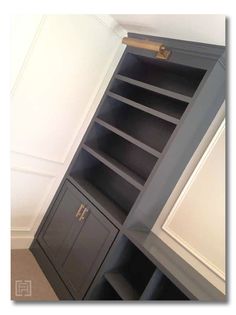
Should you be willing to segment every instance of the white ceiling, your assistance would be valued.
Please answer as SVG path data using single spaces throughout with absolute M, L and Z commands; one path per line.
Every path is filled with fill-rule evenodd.
M 223 45 L 225 44 L 225 15 L 194 15 L 190 14 L 182 15 L 183 14 L 175 15 L 168 15 L 162 14 L 158 15 L 154 14 L 147 15 L 127 14 L 111 15 L 123 28 L 129 32 L 141 33 L 146 34 L 164 37 L 168 37 L 178 39 L 201 42 L 212 44 Z

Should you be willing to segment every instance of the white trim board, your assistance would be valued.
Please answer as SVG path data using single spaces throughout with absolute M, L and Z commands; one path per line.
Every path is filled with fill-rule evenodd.
M 187 250 L 206 266 L 222 279 L 225 280 L 225 273 L 221 270 L 214 264 L 205 256 L 203 255 L 195 248 L 188 242 L 175 232 L 170 226 L 172 221 L 177 213 L 180 206 L 182 202 L 188 193 L 196 179 L 197 179 L 198 175 L 204 166 L 208 158 L 212 152 L 217 142 L 222 135 L 225 129 L 225 122 L 223 121 L 220 127 L 217 132 L 198 164 L 180 195 L 177 200 L 174 206 L 168 216 L 166 220 L 162 226 L 162 229 L 167 233 L 174 239 L 183 247 Z
M 205 162 L 225 128 L 225 123 L 224 119 L 225 111 L 224 103 L 221 109 L 212 123 L 207 132 L 184 171 L 181 177 L 165 205 L 151 231 L 160 238 L 170 247 L 215 286 L 224 293 L 225 291 L 225 274 L 203 255 L 192 246 L 188 241 L 183 239 L 178 233 L 171 228 L 171 222 L 178 208 Z M 187 217 L 186 222 L 182 224 L 187 224 Z

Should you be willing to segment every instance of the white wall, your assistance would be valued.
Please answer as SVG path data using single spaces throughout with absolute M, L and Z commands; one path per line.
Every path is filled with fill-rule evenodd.
M 153 227 L 152 232 L 158 236 L 205 277 L 216 287 L 223 292 L 225 292 L 225 125 L 224 121 L 220 124 L 222 120 L 222 112 L 216 119 L 213 125 L 209 130 L 196 152 L 193 156 L 168 200 L 159 217 Z M 203 150 L 207 143 L 208 143 L 207 149 Z M 212 140 L 212 133 L 214 136 Z
M 121 24 L 127 31 L 152 35 L 156 36 L 167 37 L 184 40 L 200 42 L 212 44 L 223 45 L 225 44 L 225 15 L 210 14 L 201 15 L 185 14 L 126 14 L 118 14 L 113 16 L 117 22 Z
M 69 164 L 94 112 L 124 49 L 121 45 L 121 38 L 126 34 L 110 16 L 71 15 L 64 16 L 32 16 L 18 17 L 13 21 L 12 52 L 12 102 L 11 121 L 12 195 L 12 248 L 23 248 L 28 247 L 39 224 Z

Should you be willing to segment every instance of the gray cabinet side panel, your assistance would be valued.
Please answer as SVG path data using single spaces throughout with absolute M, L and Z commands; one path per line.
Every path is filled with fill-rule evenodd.
M 225 98 L 225 70 L 221 62 L 218 61 L 212 71 L 196 98 L 192 107 L 181 123 L 180 127 L 176 133 L 175 138 L 169 147 L 156 172 L 150 180 L 136 207 L 135 206 L 125 222 L 125 226 L 133 226 L 141 223 L 149 229 L 152 227 L 186 166 L 220 108 Z

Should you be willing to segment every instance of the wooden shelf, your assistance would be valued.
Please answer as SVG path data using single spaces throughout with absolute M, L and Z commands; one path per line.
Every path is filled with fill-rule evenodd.
M 178 121 L 182 116 L 186 109 L 188 105 L 188 103 L 181 100 L 164 95 L 138 86 L 118 79 L 114 79 L 109 89 L 108 94 L 111 93 L 113 94 L 109 94 L 115 97 L 119 96 L 131 101 L 130 105 L 137 105 L 140 109 L 148 111 L 150 109 L 151 109 L 150 113 L 154 115 L 165 115 L 162 117 L 166 117 L 166 119 L 174 118 Z M 138 106 L 138 105 L 142 105 L 142 107 Z
M 160 112 L 151 108 L 149 108 L 141 104 L 128 99 L 124 97 L 119 95 L 112 92 L 107 92 L 107 95 L 115 99 L 133 107 L 143 111 L 156 117 L 158 117 L 165 120 L 177 125 L 179 123 L 179 119 L 172 117 L 171 116 Z
M 138 293 L 121 273 L 115 272 L 108 272 L 110 273 L 105 273 L 104 277 L 123 300 L 137 300 L 139 299 L 139 295 Z
M 156 269 L 151 278 L 149 282 L 140 299 L 143 300 L 156 300 L 160 301 L 165 300 L 170 300 L 174 301 L 183 300 L 188 300 L 188 297 L 180 290 L 157 268 Z
M 99 118 L 96 118 L 95 121 L 102 126 L 122 137 L 135 145 L 136 145 L 147 152 L 153 155 L 154 156 L 159 158 L 161 154 L 160 152 L 152 148 L 138 140 L 124 132 L 115 127 Z
M 84 144 L 83 147 L 86 151 L 92 155 L 100 161 L 126 180 L 131 184 L 137 188 L 137 189 L 142 190 L 143 187 L 145 182 L 142 178 L 141 178 L 117 161 L 101 151 L 97 149 L 95 150 L 89 147 L 88 145 Z
M 100 209 L 103 214 L 115 225 L 119 227 L 123 224 L 126 218 L 126 214 L 125 211 L 118 206 L 112 201 L 103 194 L 95 187 L 88 181 L 82 178 L 68 176 L 69 181 L 81 191 L 98 209 Z
M 103 107 L 99 113 L 98 118 L 107 123 L 111 125 L 130 136 L 136 139 L 147 146 L 159 152 L 162 152 L 177 125 L 139 110 L 119 101 L 116 100 L 110 97 L 107 97 L 104 102 Z
M 166 96 L 169 97 L 188 103 L 190 103 L 192 98 L 181 94 L 177 93 L 161 88 L 143 82 L 135 79 L 130 78 L 124 75 L 117 74 L 115 77 L 117 79 L 137 86 Z
M 168 91 L 179 97 L 183 96 L 192 97 L 195 93 L 204 76 L 206 72 L 205 70 L 182 65 L 171 62 L 165 61 L 165 62 L 152 58 L 145 57 L 132 54 L 128 53 L 125 57 L 119 70 L 119 74 L 127 77 L 159 88 L 164 90 L 164 92 Z
M 83 190 L 89 197 L 89 199 L 93 198 L 93 203 L 95 202 L 99 209 L 104 210 L 109 213 L 121 224 L 123 223 L 138 196 L 140 191 L 119 175 L 108 167 L 95 157 L 88 152 L 82 149 L 72 169 L 69 174 L 78 185 L 83 188 Z
M 119 241 L 116 245 L 116 249 L 110 262 L 108 260 L 107 273 L 105 270 L 104 275 L 106 279 L 116 291 L 123 299 L 133 300 L 137 300 L 141 297 L 153 274 L 155 270 L 155 265 L 147 258 L 124 236 L 122 236 Z
M 176 300 L 225 301 L 225 295 L 151 232 L 151 228 L 196 149 L 219 112 L 223 113 L 223 103 L 225 95 L 225 47 L 129 33 L 129 38 L 161 42 L 173 52 L 168 60 L 160 60 L 153 51 L 127 46 L 84 136 L 37 232 L 31 248 L 47 274 L 60 299 L 66 299 L 104 301 L 145 301 Z
M 117 167 L 117 168 L 125 173 L 139 184 L 143 186 L 144 185 L 152 170 L 158 160 L 156 157 L 130 142 L 104 127 L 96 123 L 94 123 L 85 141 L 85 145 L 94 151 Z
M 99 288 L 97 292 L 97 296 L 93 299 L 95 300 L 110 301 L 122 301 L 122 299 L 119 295 L 110 284 L 108 281 L 104 280 L 101 284 L 100 282 Z

